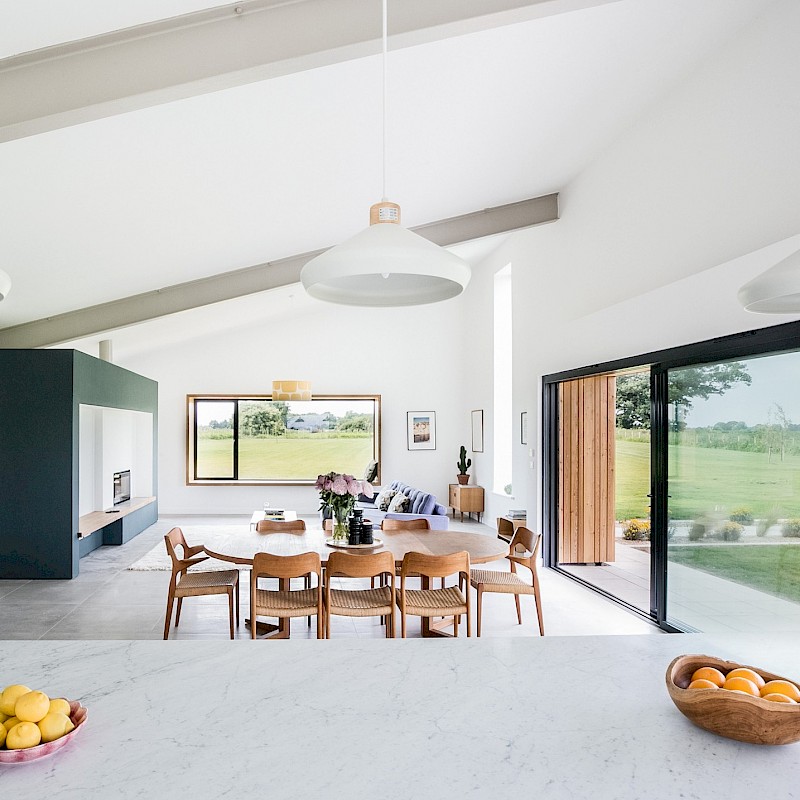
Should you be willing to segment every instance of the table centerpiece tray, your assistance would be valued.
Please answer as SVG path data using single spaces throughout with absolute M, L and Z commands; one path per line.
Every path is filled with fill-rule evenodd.
M 360 550 L 372 549 L 383 546 L 383 542 L 380 538 L 374 537 L 372 544 L 364 544 L 352 545 L 347 542 L 347 540 L 340 541 L 334 541 L 333 537 L 328 537 L 325 541 L 326 545 L 336 548 L 356 550 L 362 549 Z

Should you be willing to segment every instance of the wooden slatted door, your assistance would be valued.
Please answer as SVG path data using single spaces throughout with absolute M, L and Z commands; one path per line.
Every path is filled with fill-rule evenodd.
M 601 375 L 561 382 L 559 389 L 559 535 L 558 558 L 560 564 L 577 564 L 613 562 L 615 557 L 615 376 Z

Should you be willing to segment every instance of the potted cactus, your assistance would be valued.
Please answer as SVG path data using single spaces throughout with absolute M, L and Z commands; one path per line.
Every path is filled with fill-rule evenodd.
M 466 454 L 467 452 L 465 446 L 460 446 L 460 456 L 457 465 L 459 472 L 457 476 L 458 483 L 462 485 L 468 484 L 470 476 L 466 473 L 472 463 L 471 459 L 466 459 Z

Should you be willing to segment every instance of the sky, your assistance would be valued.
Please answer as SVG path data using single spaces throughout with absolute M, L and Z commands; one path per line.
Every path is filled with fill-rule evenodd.
M 782 406 L 791 423 L 800 424 L 800 351 L 757 358 L 741 359 L 752 378 L 752 384 L 736 384 L 722 395 L 713 395 L 707 400 L 695 399 L 686 419 L 687 427 L 700 427 L 713 426 L 716 422 L 743 421 L 749 426 L 767 422 L 769 410 L 775 402 Z

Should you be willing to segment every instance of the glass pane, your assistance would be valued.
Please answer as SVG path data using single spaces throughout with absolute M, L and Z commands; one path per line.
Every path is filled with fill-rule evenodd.
M 315 480 L 318 474 L 334 471 L 352 474 L 360 478 L 369 462 L 376 457 L 375 432 L 376 402 L 371 400 L 321 400 L 295 401 L 239 400 L 239 480 Z
M 211 478 L 226 478 L 230 479 L 234 477 L 234 441 L 233 437 L 234 423 L 234 405 L 233 401 L 197 400 L 195 404 L 196 446 L 196 460 L 195 475 L 196 479 Z
M 728 631 L 797 630 L 800 626 L 800 399 L 796 389 L 800 366 L 800 353 L 790 353 L 669 371 L 669 515 L 667 616 L 671 623 L 704 631 Z

